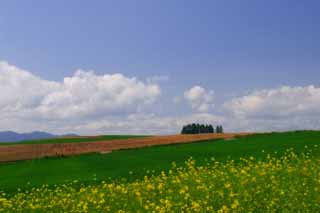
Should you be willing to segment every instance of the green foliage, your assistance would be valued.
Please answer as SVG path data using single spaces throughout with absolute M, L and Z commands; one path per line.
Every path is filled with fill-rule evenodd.
M 217 127 L 216 125 L 216 133 L 224 133 L 223 128 L 223 126 L 222 125 L 218 125 Z
M 297 153 L 301 153 L 305 150 L 305 146 L 312 146 L 320 143 L 320 131 L 301 131 L 299 132 L 293 132 L 266 134 L 259 134 L 226 142 L 222 140 L 210 141 L 187 144 L 159 146 L 137 149 L 116 151 L 109 154 L 90 154 L 70 157 L 41 159 L 28 161 L 0 164 L 0 189 L 9 192 L 13 192 L 19 188 L 25 188 L 36 187 L 45 184 L 53 185 L 65 183 L 69 181 L 77 179 L 82 183 L 94 183 L 100 180 L 117 179 L 125 178 L 130 181 L 142 178 L 149 172 L 156 175 L 163 171 L 167 171 L 170 167 L 172 161 L 176 161 L 177 165 L 182 165 L 191 156 L 197 161 L 199 165 L 206 165 L 206 159 L 213 157 L 221 162 L 233 159 L 237 161 L 242 157 L 247 157 L 251 156 L 262 160 L 266 153 L 273 153 L 276 155 L 282 155 L 287 148 L 294 148 Z M 128 174 L 131 170 L 133 174 Z M 316 154 L 320 156 L 320 153 L 313 153 Z
M 195 134 L 210 133 L 214 133 L 214 129 L 212 125 L 204 124 L 198 124 L 192 123 L 194 124 L 190 124 L 183 126 L 181 133 L 182 134 Z
M 297 154 L 293 149 L 288 149 L 282 156 L 273 156 L 265 152 L 266 159 L 261 161 L 252 156 L 242 159 L 237 163 L 232 160 L 221 162 L 212 158 L 204 165 L 199 166 L 193 158 L 189 158 L 182 167 L 178 167 L 173 161 L 170 171 L 162 171 L 160 175 L 154 176 L 149 174 L 142 179 L 131 182 L 125 181 L 103 181 L 95 185 L 78 185 L 78 180 L 51 188 L 46 185 L 26 191 L 21 191 L 11 196 L 0 192 L 0 211 L 9 212 L 127 212 L 225 212 L 320 212 L 319 196 L 320 186 L 319 176 L 320 172 L 320 156 L 313 155 L 319 151 L 319 146 L 315 145 L 301 153 Z

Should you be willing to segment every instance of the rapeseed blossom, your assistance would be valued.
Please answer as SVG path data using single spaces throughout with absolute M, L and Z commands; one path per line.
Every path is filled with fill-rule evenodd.
M 158 176 L 152 175 L 146 176 L 141 180 L 137 180 L 133 182 L 115 181 L 108 182 L 104 181 L 96 185 L 80 185 L 76 179 L 70 183 L 51 187 L 47 185 L 27 191 L 18 190 L 15 194 L 10 195 L 0 192 L 0 212 L 239 212 L 253 212 L 257 211 L 268 212 L 280 211 L 289 212 L 320 212 L 320 156 L 312 156 L 312 150 L 308 147 L 309 151 L 298 155 L 290 148 L 283 156 L 275 157 L 269 154 L 264 162 L 253 157 L 244 158 L 237 162 L 230 160 L 226 162 L 218 162 L 213 157 L 207 165 L 197 166 L 196 161 L 190 157 L 183 167 L 179 167 L 173 162 L 171 170 L 167 172 L 163 171 Z

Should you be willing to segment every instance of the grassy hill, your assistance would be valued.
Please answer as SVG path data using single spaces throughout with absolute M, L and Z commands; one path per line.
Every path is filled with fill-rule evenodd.
M 18 162 L 4 164 L 0 164 L 0 189 L 9 192 L 15 191 L 19 188 L 25 188 L 37 186 L 44 184 L 59 184 L 74 180 L 78 180 L 82 183 L 91 183 L 103 180 L 125 178 L 129 180 L 138 179 L 149 173 L 157 174 L 163 170 L 167 170 L 171 167 L 171 163 L 174 161 L 179 165 L 183 164 L 191 156 L 200 164 L 204 164 L 212 157 L 220 161 L 225 161 L 229 159 L 239 160 L 240 157 L 246 157 L 253 156 L 261 160 L 265 158 L 267 153 L 281 154 L 288 148 L 293 148 L 298 153 L 303 151 L 306 146 L 320 145 L 320 131 L 301 131 L 299 132 L 273 133 L 267 134 L 259 134 L 227 141 L 221 140 L 201 142 L 196 143 L 165 146 L 159 146 L 146 148 L 116 151 L 109 154 L 91 154 L 62 158 L 52 158 Z M 313 153 L 316 155 L 320 155 L 320 153 Z

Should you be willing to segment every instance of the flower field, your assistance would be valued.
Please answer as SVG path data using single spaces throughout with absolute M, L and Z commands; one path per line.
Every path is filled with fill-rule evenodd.
M 262 211 L 267 212 L 279 211 L 284 212 L 320 212 L 320 157 L 312 154 L 320 149 L 315 144 L 312 148 L 307 148 L 305 152 L 296 154 L 293 149 L 289 149 L 281 156 L 276 157 L 266 154 L 266 160 L 258 160 L 253 157 L 243 158 L 238 162 L 231 160 L 224 162 L 217 161 L 213 158 L 209 160 L 206 165 L 198 166 L 191 157 L 183 167 L 177 167 L 173 162 L 171 170 L 156 176 L 152 175 L 145 176 L 143 180 L 137 180 L 133 182 L 118 181 L 102 182 L 97 185 L 82 185 L 75 180 L 71 183 L 52 187 L 45 185 L 31 190 L 8 195 L 4 193 L 0 193 L 0 211 L 9 212 L 29 211 L 48 212 L 233 212 L 237 211 L 246 212 Z

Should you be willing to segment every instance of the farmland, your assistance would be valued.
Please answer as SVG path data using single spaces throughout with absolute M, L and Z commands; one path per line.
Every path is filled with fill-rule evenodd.
M 236 137 L 244 136 L 251 133 L 229 133 L 227 134 L 209 134 L 175 135 L 162 136 L 144 137 L 136 137 L 125 139 L 106 140 L 98 141 L 85 142 L 73 143 L 62 143 L 40 144 L 21 144 L 13 146 L 0 146 L 0 162 L 4 162 L 22 160 L 27 160 L 46 157 L 54 157 L 69 156 L 90 153 L 110 153 L 111 151 L 123 149 L 135 148 L 139 148 L 148 146 L 161 145 L 175 144 L 180 143 L 187 143 L 206 140 L 219 139 L 230 139 Z
M 33 189 L 2 193 L 0 199 L 0 208 L 9 211 L 33 211 L 37 210 L 50 211 L 84 212 L 89 211 L 126 212 L 170 211 L 174 212 L 185 211 L 193 212 L 216 211 L 220 212 L 235 211 L 284 211 L 288 212 L 297 211 L 305 211 L 318 212 L 320 208 L 319 204 L 320 176 L 320 132 L 297 132 L 265 134 L 250 136 L 229 141 L 211 141 L 198 143 L 151 147 L 142 149 L 117 151 L 107 155 L 94 154 L 57 159 L 45 159 L 7 164 L 0 166 L 0 173 L 5 175 L 1 180 L 1 186 L 21 187 L 23 182 L 18 182 L 23 176 L 21 171 L 19 178 L 15 179 L 7 174 L 20 170 L 24 170 L 25 176 L 35 174 L 29 180 L 36 180 L 38 185 Z M 49 167 L 51 171 L 45 181 L 38 178 L 47 172 Z M 57 186 L 52 186 L 53 182 L 58 177 L 69 182 L 56 182 Z M 74 170 L 67 174 L 67 170 L 82 167 L 78 171 Z M 95 176 L 85 176 L 94 172 Z
M 100 136 L 78 136 L 55 138 L 36 140 L 30 140 L 15 142 L 0 142 L 0 146 L 6 146 L 24 144 L 55 144 L 70 143 L 89 142 L 105 141 L 114 140 L 124 139 L 133 138 L 140 138 L 145 137 L 147 136 L 137 135 L 102 135 Z
M 158 174 L 162 171 L 168 171 L 173 161 L 182 166 L 189 157 L 193 157 L 199 165 L 204 165 L 208 159 L 212 157 L 222 162 L 233 159 L 237 161 L 242 157 L 248 157 L 252 156 L 262 160 L 265 158 L 266 153 L 272 153 L 276 152 L 280 156 L 287 148 L 293 148 L 298 153 L 303 152 L 305 146 L 311 146 L 320 144 L 320 132 L 312 131 L 306 131 L 302 132 L 290 132 L 284 133 L 262 134 L 255 135 L 228 141 L 220 140 L 208 141 L 197 143 L 150 147 L 136 149 L 115 151 L 108 154 L 88 154 L 76 156 L 57 158 L 36 159 L 34 160 L 0 164 L 0 185 L 2 190 L 10 192 L 14 192 L 19 188 L 25 188 L 38 187 L 44 184 L 54 185 L 55 184 L 62 184 L 76 179 L 80 182 L 87 183 L 97 183 L 103 180 L 110 180 L 125 178 L 131 181 L 140 178 L 148 174 Z
M 11 197 L 6 197 L 4 193 L 0 198 L 0 210 L 11 211 L 33 211 L 37 210 L 48 211 L 86 212 L 90 211 L 119 212 L 151 211 L 162 212 L 174 212 L 185 211 L 192 212 L 215 211 L 219 212 L 238 211 L 292 211 L 303 211 L 307 209 L 312 212 L 320 211 L 319 182 L 319 167 L 320 159 L 311 157 L 307 154 L 299 157 L 293 152 L 289 152 L 280 159 L 272 158 L 265 162 L 258 162 L 252 157 L 248 159 L 243 159 L 241 163 L 236 166 L 233 161 L 222 163 L 214 161 L 198 168 L 192 159 L 186 160 L 186 166 L 178 168 L 174 165 L 168 173 L 163 172 L 158 176 L 146 177 L 142 180 L 132 182 L 116 183 L 101 182 L 100 184 L 75 187 L 71 183 L 58 186 L 52 189 L 45 185 L 40 188 L 23 193 L 18 193 Z

